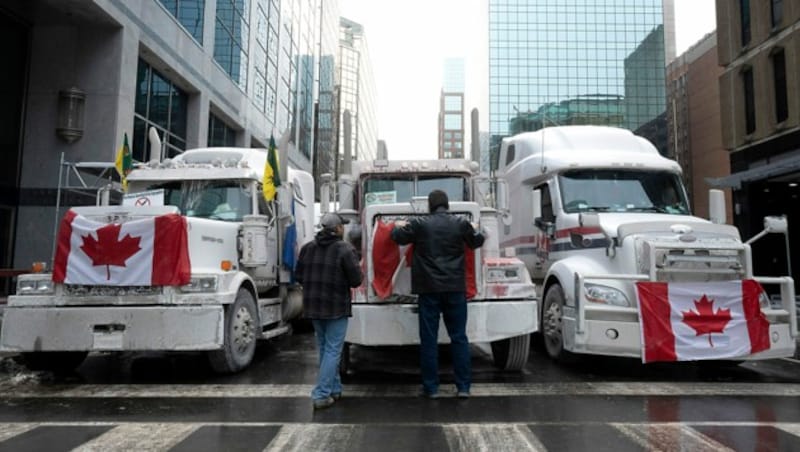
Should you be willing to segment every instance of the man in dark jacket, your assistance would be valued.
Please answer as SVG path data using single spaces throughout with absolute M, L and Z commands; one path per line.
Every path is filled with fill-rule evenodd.
M 343 240 L 344 225 L 348 221 L 335 213 L 326 213 L 320 220 L 321 229 L 316 235 L 314 240 L 304 245 L 300 251 L 295 271 L 296 280 L 303 286 L 303 300 L 304 316 L 311 319 L 316 335 L 319 352 L 319 373 L 317 383 L 311 394 L 315 410 L 330 407 L 341 395 L 342 387 L 338 369 L 349 318 L 352 314 L 351 303 L 351 288 L 359 286 L 362 280 L 362 274 L 354 248 Z
M 438 398 L 439 377 L 438 372 L 438 332 L 440 313 L 443 318 L 450 339 L 457 394 L 461 399 L 469 397 L 471 381 L 471 365 L 468 339 L 466 333 L 467 312 L 465 266 L 465 245 L 473 249 L 480 247 L 484 241 L 484 236 L 467 220 L 448 213 L 449 204 L 446 192 L 435 190 L 428 195 L 429 215 L 406 222 L 397 221 L 391 237 L 400 245 L 413 244 L 414 248 L 411 272 L 412 292 L 418 295 L 419 317 L 420 354 L 423 394 L 430 398 Z

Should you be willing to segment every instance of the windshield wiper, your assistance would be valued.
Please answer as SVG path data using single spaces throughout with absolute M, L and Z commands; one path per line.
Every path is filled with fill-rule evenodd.
M 668 213 L 666 209 L 662 207 L 656 206 L 637 206 L 633 207 L 631 207 L 626 209 L 628 211 L 653 212 L 662 213 Z

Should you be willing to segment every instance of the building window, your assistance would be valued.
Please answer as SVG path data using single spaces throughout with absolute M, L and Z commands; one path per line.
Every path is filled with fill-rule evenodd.
M 163 5 L 198 42 L 202 43 L 204 18 L 205 0 L 159 0 Z
M 248 48 L 249 30 L 249 1 L 243 0 L 217 0 L 216 23 L 214 58 L 231 78 L 243 89 L 247 89 Z
M 216 116 L 212 114 L 209 114 L 208 139 L 208 146 L 210 147 L 214 146 L 235 147 L 236 131 Z
M 186 146 L 187 105 L 188 97 L 186 93 L 177 87 L 169 80 L 144 61 L 140 59 L 138 63 L 135 105 L 133 141 L 131 146 L 133 159 L 142 162 L 176 156 L 185 150 Z M 148 143 L 148 131 L 151 126 L 156 128 L 162 141 L 164 151 L 150 149 Z
M 751 37 L 751 31 L 750 27 L 751 23 L 750 16 L 750 0 L 740 0 L 739 4 L 740 4 L 741 33 L 741 43 L 742 47 L 746 46 L 750 43 Z
M 745 130 L 748 135 L 753 133 L 756 127 L 755 116 L 754 84 L 753 79 L 753 72 L 750 67 L 742 72 L 745 115 Z
M 772 54 L 773 78 L 775 93 L 775 106 L 776 122 L 780 123 L 784 121 L 788 118 L 788 107 L 787 84 L 785 60 L 785 53 L 783 49 L 778 49 Z
M 781 0 L 771 0 L 771 22 L 772 28 L 777 28 L 781 24 L 783 17 L 783 7 L 782 9 L 783 1 Z

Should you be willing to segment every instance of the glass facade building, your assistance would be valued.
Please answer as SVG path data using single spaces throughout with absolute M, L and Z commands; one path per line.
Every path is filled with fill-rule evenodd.
M 351 118 L 351 152 L 354 160 L 370 160 L 376 157 L 378 140 L 376 113 L 376 91 L 369 52 L 363 26 L 347 19 L 341 17 L 340 24 L 339 69 L 340 89 L 339 121 L 341 125 L 344 112 L 349 110 Z M 344 130 L 340 125 L 339 130 L 339 153 L 341 159 L 344 155 Z
M 316 180 L 320 180 L 319 175 L 327 173 L 336 174 L 336 161 L 338 145 L 338 91 L 339 79 L 337 71 L 337 55 L 339 48 L 339 24 L 340 6 L 338 0 L 320 1 L 320 49 L 318 75 L 318 88 L 316 120 L 314 175 Z
M 672 11 L 672 0 L 489 0 L 489 121 L 492 149 L 496 148 L 503 136 L 555 125 L 586 124 L 609 125 L 628 128 L 650 139 L 664 152 L 666 147 L 665 130 L 666 91 L 665 86 L 665 36 L 674 36 L 671 12 L 666 21 L 664 11 Z

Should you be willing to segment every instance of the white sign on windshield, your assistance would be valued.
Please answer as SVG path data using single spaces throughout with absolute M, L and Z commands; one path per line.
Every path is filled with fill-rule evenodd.
M 396 191 L 384 191 L 382 192 L 370 192 L 365 195 L 365 201 L 367 206 L 375 204 L 381 204 L 396 203 Z
M 122 204 L 124 206 L 164 206 L 164 189 L 156 189 L 158 190 L 153 190 L 135 193 L 127 193 L 123 195 Z

